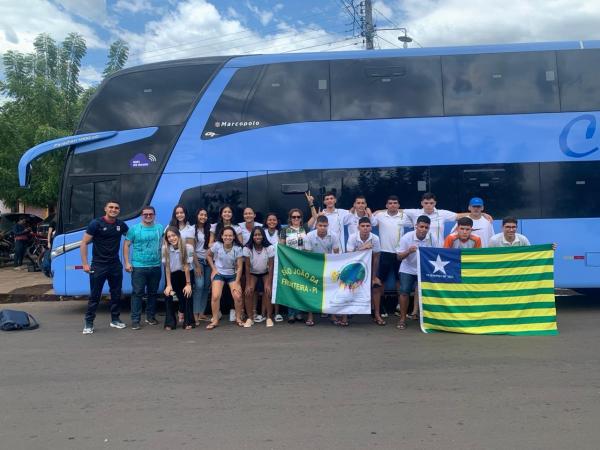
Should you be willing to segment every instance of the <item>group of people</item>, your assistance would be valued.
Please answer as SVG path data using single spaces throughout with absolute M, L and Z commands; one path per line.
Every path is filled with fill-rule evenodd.
M 372 317 L 375 324 L 384 326 L 387 315 L 380 307 L 387 277 L 394 277 L 399 294 L 399 317 L 397 329 L 406 329 L 408 319 L 418 319 L 418 299 L 409 315 L 409 296 L 414 292 L 417 279 L 417 247 L 469 248 L 531 245 L 526 237 L 516 232 L 518 219 L 509 216 L 502 220 L 502 233 L 494 234 L 492 217 L 483 212 L 484 204 L 482 198 L 471 198 L 467 212 L 458 213 L 436 208 L 436 199 L 433 193 L 423 194 L 419 209 L 401 209 L 398 197 L 393 195 L 387 198 L 385 209 L 373 212 L 368 208 L 365 196 L 357 196 L 350 211 L 336 207 L 336 194 L 328 191 L 323 198 L 323 208 L 317 212 L 313 197 L 307 191 L 306 196 L 311 215 L 305 223 L 302 209 L 294 208 L 288 212 L 287 223 L 284 227 L 275 213 L 268 213 L 263 224 L 256 222 L 256 213 L 250 206 L 243 209 L 243 222 L 235 223 L 232 206 L 222 205 L 217 223 L 210 224 L 207 210 L 201 208 L 191 217 L 183 205 L 176 205 L 167 228 L 155 222 L 156 210 L 150 205 L 142 209 L 140 222 L 130 227 L 119 218 L 119 201 L 111 200 L 104 207 L 105 215 L 90 222 L 84 234 L 80 249 L 83 269 L 90 277 L 90 292 L 83 334 L 93 334 L 96 311 L 105 281 L 109 284 L 110 294 L 111 327 L 121 329 L 127 326 L 120 319 L 120 302 L 123 277 L 123 267 L 120 260 L 121 237 L 125 237 L 122 254 L 125 270 L 131 274 L 131 329 L 141 329 L 143 297 L 146 296 L 145 324 L 156 325 L 156 303 L 160 282 L 164 272 L 165 330 L 174 330 L 180 323 L 184 330 L 191 330 L 205 321 L 208 331 L 218 327 L 221 316 L 221 302 L 224 286 L 228 285 L 233 300 L 236 325 L 247 328 L 264 321 L 268 327 L 284 320 L 282 306 L 271 303 L 275 250 L 278 244 L 310 252 L 333 253 L 372 250 Z M 315 325 L 314 312 L 287 308 L 287 322 L 303 321 L 308 326 Z M 329 319 L 336 325 L 345 326 L 349 324 L 347 316 L 333 316 Z M 456 224 L 449 236 L 443 235 L 447 222 Z M 88 262 L 88 246 L 93 243 L 92 262 Z M 209 317 L 206 313 L 209 294 L 211 298 Z M 372 232 L 372 227 L 378 227 L 378 235 Z M 263 294 L 257 310 L 259 293 Z M 405 227 L 415 229 L 405 233 Z

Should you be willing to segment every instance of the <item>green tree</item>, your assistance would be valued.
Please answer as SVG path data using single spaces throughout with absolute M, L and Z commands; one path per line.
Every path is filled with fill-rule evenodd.
M 103 76 L 106 77 L 119 70 L 123 68 L 128 58 L 129 53 L 129 49 L 128 44 L 124 41 L 118 38 L 111 46 L 109 50 L 108 60 L 105 68 L 103 72 Z
M 0 199 L 12 207 L 16 207 L 18 200 L 37 206 L 56 205 L 66 151 L 56 152 L 42 157 L 34 162 L 30 189 L 21 189 L 18 184 L 17 168 L 19 159 L 27 149 L 42 142 L 72 134 L 76 128 L 80 114 L 96 91 L 96 87 L 84 89 L 79 82 L 81 64 L 87 50 L 85 40 L 78 33 L 70 33 L 59 46 L 48 34 L 42 33 L 34 40 L 33 51 L 27 54 L 15 51 L 8 51 L 3 54 L 4 81 L 0 81 L 0 93 L 8 99 L 0 107 Z M 123 67 L 127 59 L 129 50 L 125 41 L 119 40 L 111 45 L 105 75 Z

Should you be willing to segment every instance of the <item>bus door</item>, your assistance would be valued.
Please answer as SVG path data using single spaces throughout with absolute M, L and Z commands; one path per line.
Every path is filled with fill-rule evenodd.
M 64 238 L 64 257 L 55 262 L 65 266 L 54 270 L 55 274 L 64 273 L 66 291 L 67 295 L 89 290 L 89 277 L 82 269 L 81 257 L 79 247 L 86 227 L 91 218 L 104 215 L 104 206 L 109 199 L 120 198 L 120 174 L 106 174 L 106 175 L 84 176 L 70 175 L 69 183 L 66 187 L 68 194 L 62 217 L 64 228 L 68 229 L 81 228 L 77 231 L 68 233 Z M 92 249 L 91 244 L 88 248 L 88 260 L 91 261 Z M 60 241 L 54 244 L 54 248 L 59 245 Z M 105 286 L 105 293 L 108 292 L 108 286 Z

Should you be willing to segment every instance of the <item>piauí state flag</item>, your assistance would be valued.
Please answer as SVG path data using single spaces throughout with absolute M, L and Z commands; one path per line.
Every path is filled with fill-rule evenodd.
M 272 302 L 306 312 L 320 312 L 330 314 L 370 314 L 371 292 L 371 262 L 372 254 L 371 250 L 338 254 L 324 254 L 301 251 L 278 244 L 275 258 Z
M 423 332 L 444 331 L 475 334 L 548 335 L 558 334 L 556 320 L 554 289 L 554 252 L 549 244 L 522 247 L 467 249 L 419 248 L 418 263 L 419 298 L 421 310 L 421 327 Z

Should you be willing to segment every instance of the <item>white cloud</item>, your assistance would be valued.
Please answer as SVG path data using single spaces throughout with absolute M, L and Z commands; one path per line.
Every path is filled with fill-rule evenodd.
M 96 85 L 100 83 L 103 77 L 101 72 L 93 66 L 89 65 L 84 65 L 86 66 L 81 67 L 80 71 L 79 80 L 81 85 L 86 88 Z
M 143 33 L 139 34 L 123 31 L 120 36 L 131 45 L 131 55 L 129 65 L 172 59 L 216 55 L 238 55 L 250 53 L 269 53 L 290 51 L 301 48 L 305 51 L 316 51 L 329 50 L 352 43 L 346 40 L 329 45 L 320 45 L 344 39 L 346 37 L 333 34 L 313 24 L 304 25 L 300 29 L 279 21 L 271 34 L 261 35 L 242 24 L 241 18 L 234 18 L 229 9 L 222 15 L 214 5 L 205 0 L 188 0 L 178 4 L 176 9 L 165 15 L 159 20 L 148 22 Z M 273 8 L 279 10 L 281 5 Z
M 93 22 L 103 22 L 107 19 L 106 0 L 56 0 L 60 5 L 64 7 L 65 11 L 70 14 L 79 16 Z
M 406 27 L 411 35 L 424 46 L 466 45 L 504 43 L 579 40 L 600 39 L 600 3 L 584 0 L 529 0 L 525 2 L 521 0 L 423 0 L 388 0 L 386 4 L 394 14 L 390 18 L 400 25 Z M 381 32 L 382 36 L 395 43 L 399 32 Z
M 275 12 L 279 11 L 283 8 L 283 4 L 279 3 L 274 6 L 272 10 L 263 10 L 259 9 L 256 5 L 251 4 L 250 2 L 246 2 L 247 8 L 258 17 L 262 25 L 265 26 L 271 22 L 274 17 Z
M 78 32 L 85 38 L 88 48 L 105 48 L 106 44 L 102 41 L 90 26 L 77 22 L 70 14 L 53 4 L 42 0 L 22 0 L 18 2 L 0 2 L 0 29 L 5 32 L 0 34 L 0 52 L 11 50 L 26 52 L 32 51 L 34 38 L 41 33 L 47 33 L 58 42 L 62 41 L 69 32 Z
M 148 0 L 118 0 L 114 6 L 114 10 L 120 12 L 138 13 L 143 12 L 149 12 L 153 10 L 153 4 Z

